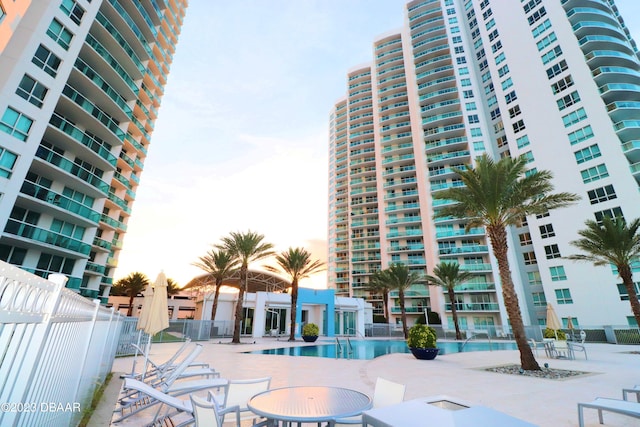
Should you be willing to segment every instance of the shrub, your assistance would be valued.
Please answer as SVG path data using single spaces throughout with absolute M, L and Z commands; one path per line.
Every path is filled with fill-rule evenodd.
M 556 338 L 556 331 L 552 329 L 548 328 L 546 328 L 543 334 L 544 338 Z M 566 336 L 565 332 L 561 330 L 557 330 L 557 339 L 560 340 L 566 340 Z
M 318 336 L 319 334 L 319 328 L 316 324 L 312 323 L 309 323 L 305 324 L 302 331 L 302 335 L 305 336 Z
M 435 329 L 430 326 L 421 324 L 416 324 L 409 329 L 408 337 L 407 341 L 407 345 L 412 348 L 437 348 L 436 344 L 437 338 Z

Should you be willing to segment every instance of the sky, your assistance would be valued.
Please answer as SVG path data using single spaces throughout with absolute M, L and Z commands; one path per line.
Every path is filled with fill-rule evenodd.
M 153 280 L 161 270 L 180 285 L 205 272 L 191 265 L 231 232 L 257 231 L 279 252 L 291 247 L 305 247 L 317 259 L 327 262 L 328 145 L 330 113 L 335 102 L 346 94 L 348 69 L 372 61 L 373 41 L 381 35 L 401 28 L 406 0 L 190 0 L 135 200 L 114 278 L 118 280 L 133 272 L 142 272 Z M 618 7 L 635 40 L 640 43 L 640 3 L 636 0 L 616 0 Z M 326 287 L 326 272 L 301 281 L 301 286 Z

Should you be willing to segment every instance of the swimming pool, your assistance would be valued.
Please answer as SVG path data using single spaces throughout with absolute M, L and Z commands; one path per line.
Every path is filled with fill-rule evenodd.
M 370 360 L 383 355 L 395 353 L 410 353 L 405 341 L 403 340 L 351 340 L 352 352 L 350 355 L 345 351 L 346 339 L 340 339 L 342 351 L 340 353 L 336 343 L 319 344 L 308 346 L 300 346 L 259 350 L 250 352 L 246 352 L 250 354 L 264 354 L 298 356 L 322 357 L 329 358 L 345 358 L 365 360 Z M 437 345 L 440 350 L 439 354 L 448 354 L 460 352 L 499 350 L 513 350 L 517 349 L 515 342 L 469 342 L 465 344 L 459 342 L 453 342 L 439 341 Z

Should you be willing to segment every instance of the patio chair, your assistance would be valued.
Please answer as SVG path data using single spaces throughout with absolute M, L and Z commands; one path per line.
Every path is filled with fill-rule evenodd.
M 216 398 L 223 402 L 222 407 L 226 408 L 230 406 L 238 406 L 242 420 L 252 419 L 254 424 L 259 417 L 248 409 L 247 405 L 248 401 L 255 395 L 264 391 L 269 390 L 270 386 L 271 376 L 262 378 L 239 380 L 229 380 L 224 394 L 217 395 Z
M 236 417 L 236 426 L 241 427 L 240 414 L 240 409 L 238 405 L 230 406 L 224 409 L 221 408 L 216 400 L 210 392 L 207 400 L 192 394 L 190 395 L 191 403 L 193 410 L 193 414 L 195 422 L 195 427 L 222 427 L 224 417 L 227 413 L 234 412 Z
M 623 400 L 629 400 L 628 397 L 629 394 L 635 394 L 637 402 L 640 403 L 640 385 L 635 385 L 634 387 L 630 388 L 623 388 Z
M 572 359 L 575 358 L 575 352 L 584 352 L 585 360 L 589 360 L 588 359 L 586 348 L 584 344 L 586 339 L 586 334 L 583 330 L 580 333 L 580 340 L 575 342 L 566 342 Z
M 378 377 L 375 385 L 372 405 L 372 409 L 388 406 L 400 403 L 404 400 L 404 396 L 406 388 L 404 384 L 397 383 Z M 331 423 L 332 426 L 362 424 L 362 415 L 358 416 L 338 419 Z
M 545 343 L 543 342 L 538 342 L 531 338 L 530 341 L 530 346 L 535 353 L 536 356 L 538 356 L 538 351 L 536 350 L 540 347 L 544 349 L 545 347 Z
M 603 411 L 608 411 L 640 419 L 640 403 L 626 401 L 622 400 L 598 397 L 594 401 L 587 403 L 578 403 L 578 407 L 579 427 L 584 427 L 584 416 L 583 411 L 585 408 L 589 408 L 598 410 L 599 423 L 603 425 Z

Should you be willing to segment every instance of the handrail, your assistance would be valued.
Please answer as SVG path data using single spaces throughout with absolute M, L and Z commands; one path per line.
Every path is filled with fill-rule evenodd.
M 479 335 L 483 334 L 487 336 L 489 343 L 489 348 L 492 352 L 491 337 L 489 333 L 484 331 L 479 331 L 481 332 L 472 333 L 471 336 L 466 339 L 463 343 L 461 347 L 461 351 L 469 341 L 475 338 Z
M 342 354 L 342 347 L 341 345 L 338 337 L 336 337 L 336 345 L 337 343 L 336 352 L 336 359 L 340 358 L 340 357 Z
M 347 354 L 347 359 L 350 359 L 353 354 L 353 348 L 350 340 L 348 336 L 346 337 L 348 349 Z

